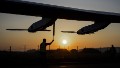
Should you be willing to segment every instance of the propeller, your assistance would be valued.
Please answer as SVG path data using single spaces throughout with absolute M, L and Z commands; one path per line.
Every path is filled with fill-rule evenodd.
M 17 31 L 27 31 L 29 29 L 7 29 L 5 30 Z
M 53 39 L 54 41 L 55 29 L 55 22 L 53 25 Z
M 78 32 L 72 31 L 62 31 L 60 32 L 67 33 L 76 33 Z
M 5 30 L 16 31 L 28 31 L 28 29 L 7 29 Z M 50 30 L 36 30 L 39 31 L 52 31 Z

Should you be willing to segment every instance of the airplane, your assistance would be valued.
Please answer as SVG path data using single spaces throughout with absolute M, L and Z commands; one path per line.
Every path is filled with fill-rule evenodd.
M 42 17 L 42 19 L 34 23 L 27 29 L 28 31 L 29 32 L 34 32 L 32 33 L 39 31 L 43 31 L 48 27 L 53 25 L 55 30 L 55 21 L 58 19 L 76 20 L 81 21 L 92 21 L 95 23 L 90 25 L 89 25 L 82 28 L 77 31 L 78 32 L 72 31 L 62 31 L 60 32 L 69 33 L 77 33 L 78 35 L 91 34 L 98 31 L 99 30 L 103 29 L 109 25 L 111 23 L 120 23 L 120 13 L 107 12 L 91 10 L 80 9 L 67 7 L 53 5 L 40 3 L 31 2 L 18 0 L 0 0 L 0 12 L 3 13 L 19 14 L 22 15 L 37 16 Z M 21 30 L 19 29 L 6 29 L 9 30 Z M 22 29 L 25 30 L 26 30 L 26 29 Z

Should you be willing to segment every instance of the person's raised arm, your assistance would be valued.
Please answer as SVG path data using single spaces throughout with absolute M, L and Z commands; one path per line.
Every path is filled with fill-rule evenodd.
M 53 39 L 50 43 L 46 43 L 46 45 L 51 45 L 52 44 L 54 40 Z

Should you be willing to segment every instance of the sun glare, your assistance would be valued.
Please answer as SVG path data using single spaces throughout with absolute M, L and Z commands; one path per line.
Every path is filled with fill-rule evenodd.
M 62 42 L 63 44 L 67 44 L 67 40 L 64 39 Z

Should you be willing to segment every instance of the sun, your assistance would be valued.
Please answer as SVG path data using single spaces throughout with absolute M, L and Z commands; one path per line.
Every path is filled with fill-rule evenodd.
M 64 39 L 62 42 L 63 44 L 67 44 L 67 40 Z

